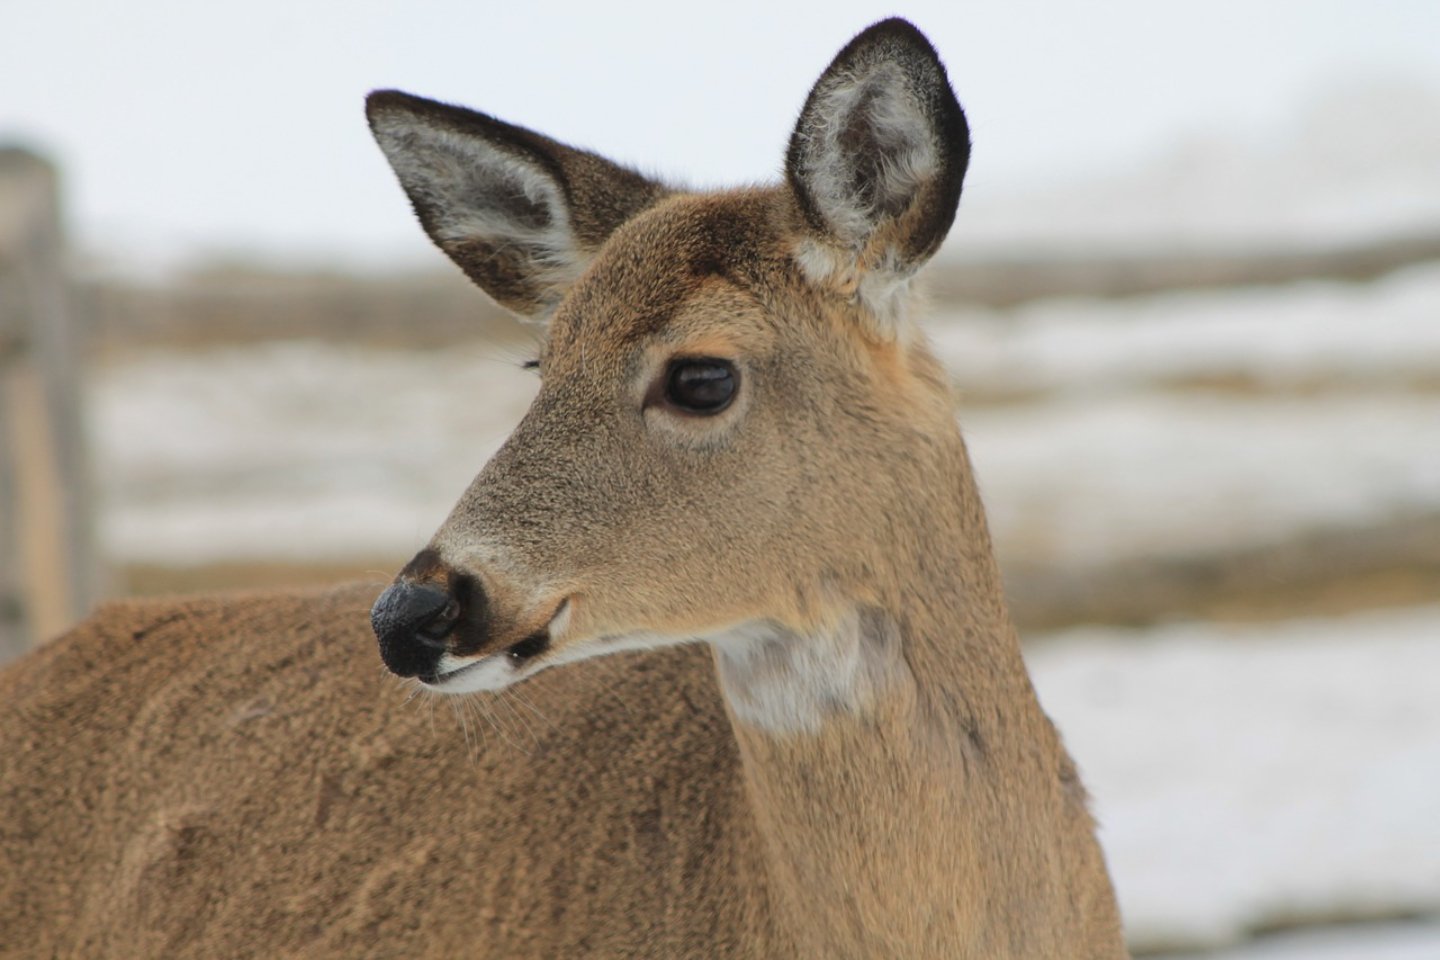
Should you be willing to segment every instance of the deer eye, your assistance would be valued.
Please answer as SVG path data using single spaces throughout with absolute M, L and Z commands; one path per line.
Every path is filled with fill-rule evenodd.
M 712 415 L 721 412 L 731 403 L 738 386 L 739 373 L 729 361 L 713 358 L 684 358 L 671 361 L 665 378 L 664 398 L 667 403 L 684 412 L 703 415 Z

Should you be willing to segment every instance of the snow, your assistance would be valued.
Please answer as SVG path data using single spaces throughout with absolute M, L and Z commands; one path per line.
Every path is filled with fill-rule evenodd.
M 405 558 L 426 541 L 473 476 L 518 422 L 538 386 L 536 378 L 518 368 L 521 357 L 478 347 L 428 351 L 387 351 L 301 341 L 180 352 L 150 351 L 102 366 L 90 387 L 89 411 L 102 500 L 101 536 L 110 555 L 119 559 L 183 565 L 229 559 L 332 559 L 352 556 Z
M 1032 639 L 1027 656 L 1042 702 L 1055 719 L 1090 788 L 1130 937 L 1137 948 L 1215 946 L 1239 939 L 1249 930 L 1287 921 L 1440 913 L 1440 606 L 1260 625 L 1176 624 L 1141 630 L 1089 627 Z
M 974 397 L 1108 392 L 1178 383 L 1241 379 L 1260 389 L 1276 391 L 1324 385 L 1330 389 L 1390 386 L 1440 380 L 1440 263 L 1407 268 L 1366 286 L 1322 280 L 1276 287 L 1176 293 L 1116 301 L 1061 299 L 1035 302 L 1006 311 L 974 309 L 946 311 L 927 324 L 935 351 L 953 372 L 963 392 Z
M 1043 405 L 964 411 L 960 414 L 997 542 L 1004 556 L 1029 562 L 1080 563 L 1177 554 L 1280 541 L 1326 524 L 1382 521 L 1419 510 L 1440 508 L 1440 395 L 1416 394 L 1261 398 L 1156 394 L 1103 396 Z
M 935 349 L 955 374 L 962 396 L 960 414 L 1002 553 L 1018 561 L 1057 563 L 1118 559 L 1275 542 L 1324 525 L 1380 522 L 1440 504 L 1440 267 L 1426 264 L 1364 286 L 1316 282 L 1275 288 L 1161 295 L 1118 302 L 1059 300 L 1033 304 L 1011 312 L 953 311 L 929 326 Z M 986 396 L 1020 395 L 1030 402 L 996 406 Z M 1237 389 L 1195 389 L 1206 384 L 1235 384 Z

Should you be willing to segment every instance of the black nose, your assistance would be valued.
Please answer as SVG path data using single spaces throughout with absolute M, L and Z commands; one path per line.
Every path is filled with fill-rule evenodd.
M 407 677 L 433 672 L 446 644 L 446 638 L 458 614 L 458 603 L 446 592 L 433 586 L 399 580 L 388 587 L 378 598 L 372 608 L 371 620 L 383 661 L 392 672 Z

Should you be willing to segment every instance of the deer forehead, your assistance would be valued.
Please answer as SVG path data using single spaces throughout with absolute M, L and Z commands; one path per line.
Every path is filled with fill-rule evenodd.
M 795 309 L 776 309 L 778 300 L 806 298 L 793 252 L 799 243 L 787 234 L 779 190 L 757 190 L 673 197 L 618 228 L 562 302 L 551 323 L 546 348 L 547 360 L 577 364 L 608 355 L 631 357 L 637 347 L 652 345 L 693 355 L 735 356 L 767 351 L 785 335 L 799 333 L 785 324 Z
M 877 336 L 862 303 L 840 291 L 814 284 L 805 272 L 806 234 L 789 195 L 774 188 L 672 196 L 618 228 L 557 308 L 543 350 L 548 383 L 584 381 L 604 395 L 603 379 L 626 390 L 657 374 L 667 359 L 677 356 L 717 356 L 749 363 L 752 373 L 766 374 L 766 393 L 828 395 L 840 403 L 858 402 L 915 426 L 926 420 L 945 428 L 952 407 L 948 382 L 919 340 Z

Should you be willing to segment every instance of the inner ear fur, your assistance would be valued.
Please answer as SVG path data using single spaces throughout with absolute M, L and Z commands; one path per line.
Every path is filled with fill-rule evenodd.
M 547 319 L 577 276 L 616 227 L 667 195 L 667 188 L 621 165 L 479 112 L 394 91 L 376 91 L 367 98 L 367 116 L 372 132 L 404 189 L 427 235 L 478 285 L 504 307 L 527 319 Z
M 856 36 L 834 59 L 810 92 L 788 146 L 785 173 L 810 233 L 809 242 L 797 253 L 811 279 L 838 283 L 862 298 L 870 287 L 890 289 L 905 280 L 939 248 L 954 219 L 970 154 L 969 127 L 934 47 L 913 25 L 899 18 L 879 22 Z

